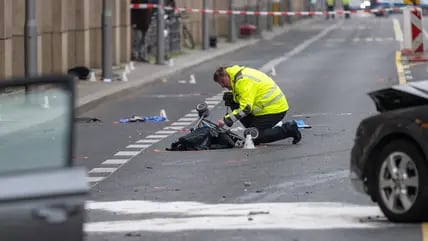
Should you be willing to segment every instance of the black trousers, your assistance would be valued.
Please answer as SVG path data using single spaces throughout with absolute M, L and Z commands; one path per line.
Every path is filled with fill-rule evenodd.
M 240 121 L 244 126 L 246 128 L 252 127 L 256 127 L 259 132 L 259 136 L 254 141 L 255 145 L 262 143 L 268 143 L 284 139 L 290 137 L 294 136 L 294 131 L 290 126 L 286 124 L 281 127 L 273 127 L 286 116 L 286 112 L 276 114 L 271 114 L 259 116 L 249 115 L 241 119 Z

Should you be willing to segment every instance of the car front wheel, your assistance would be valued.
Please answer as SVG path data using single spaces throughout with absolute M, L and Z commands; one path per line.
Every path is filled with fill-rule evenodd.
M 377 202 L 380 207 L 389 220 L 396 222 L 416 222 L 421 221 L 426 217 L 427 207 L 424 207 L 428 200 L 427 196 L 428 186 L 428 174 L 426 162 L 421 152 L 413 143 L 403 140 L 396 140 L 388 144 L 382 148 L 376 166 L 376 172 L 374 187 Z

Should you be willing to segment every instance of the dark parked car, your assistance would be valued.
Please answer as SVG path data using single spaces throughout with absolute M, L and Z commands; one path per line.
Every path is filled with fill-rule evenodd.
M 355 189 L 369 195 L 373 201 L 378 203 L 383 212 L 388 219 L 395 222 L 408 222 L 428 220 L 428 80 L 399 85 L 369 93 L 377 108 L 380 113 L 363 120 L 357 129 L 355 141 L 351 156 L 350 177 Z
M 7 81 L 0 81 L 0 240 L 15 241 L 46 241 L 50 240 L 73 241 L 83 241 L 83 223 L 85 219 L 85 212 L 84 205 L 89 189 L 87 181 L 87 173 L 85 168 L 74 166 L 72 160 L 73 124 L 73 113 L 74 95 L 73 80 L 68 77 L 36 77 L 38 78 Z

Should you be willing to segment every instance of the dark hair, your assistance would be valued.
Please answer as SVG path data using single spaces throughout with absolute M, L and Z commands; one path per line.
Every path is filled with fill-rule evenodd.
M 226 69 L 223 65 L 222 67 L 217 68 L 215 72 L 214 73 L 213 80 L 216 82 L 218 82 L 219 77 L 223 77 L 223 76 L 227 75 L 225 68 Z

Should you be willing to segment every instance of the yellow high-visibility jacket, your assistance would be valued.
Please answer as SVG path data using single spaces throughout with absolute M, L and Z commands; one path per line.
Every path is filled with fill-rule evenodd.
M 349 5 L 349 0 L 342 0 L 342 4 L 345 5 Z
M 333 6 L 335 4 L 335 0 L 327 0 L 326 2 L 328 6 Z
M 224 116 L 224 121 L 228 126 L 232 126 L 234 122 L 250 114 L 257 116 L 282 113 L 289 109 L 288 102 L 283 92 L 269 76 L 258 70 L 238 65 L 234 65 L 226 68 L 225 70 L 231 81 L 233 97 L 235 102 L 239 104 L 239 108 Z

